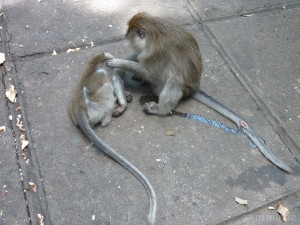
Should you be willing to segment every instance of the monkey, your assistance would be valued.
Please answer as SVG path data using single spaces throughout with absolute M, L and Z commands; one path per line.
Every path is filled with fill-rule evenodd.
M 274 164 L 281 169 L 289 173 L 293 173 L 292 168 L 276 157 L 266 145 L 256 132 L 249 126 L 247 122 L 238 115 L 224 106 L 220 103 L 204 92 L 200 90 L 200 80 L 203 68 L 199 45 L 193 35 L 183 27 L 165 18 L 157 17 L 143 12 L 135 15 L 128 21 L 128 28 L 125 36 L 129 41 L 133 49 L 134 53 L 128 60 L 114 58 L 106 62 L 107 66 L 131 72 L 141 79 L 149 82 L 152 85 L 153 93 L 159 97 L 158 103 L 152 102 L 148 102 L 143 105 L 143 110 L 148 114 L 164 116 L 168 115 L 172 115 L 172 111 L 177 105 L 182 98 L 190 96 L 201 103 L 206 105 L 235 123 L 256 145 L 263 155 Z
M 151 184 L 145 176 L 133 165 L 99 138 L 92 128 L 96 124 L 101 123 L 102 128 L 106 126 L 110 123 L 113 112 L 117 117 L 124 112 L 126 108 L 126 102 L 125 95 L 122 83 L 118 74 L 119 70 L 108 68 L 105 64 L 106 61 L 114 57 L 108 53 L 103 53 L 98 55 L 91 60 L 78 84 L 74 91 L 69 109 L 70 116 L 74 124 L 79 127 L 87 138 L 102 152 L 113 159 L 134 175 L 143 185 L 147 191 L 149 196 L 150 206 L 148 217 L 148 224 L 153 225 L 155 222 L 156 210 L 157 206 L 156 201 L 156 194 Z M 120 105 L 119 107 L 115 105 L 116 97 Z

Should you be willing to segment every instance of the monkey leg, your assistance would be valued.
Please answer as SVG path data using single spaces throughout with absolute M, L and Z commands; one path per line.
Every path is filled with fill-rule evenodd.
M 122 115 L 126 110 L 127 108 L 127 104 L 122 104 L 118 101 L 115 105 L 115 106 L 114 110 L 112 114 L 114 117 L 118 117 Z M 133 97 L 131 93 L 126 91 L 125 90 L 125 94 L 127 103 L 133 102 L 132 101 Z
M 167 80 L 159 96 L 159 100 L 158 104 L 154 102 L 149 102 L 144 104 L 143 107 L 144 111 L 148 114 L 165 116 L 166 115 L 172 115 L 172 111 L 176 106 L 180 100 L 183 96 L 183 92 L 182 92 L 180 84 L 174 79 L 171 79 Z
M 105 116 L 101 121 L 101 126 L 103 127 L 107 126 L 110 122 L 112 117 L 112 115 L 110 115 L 110 113 L 106 114 Z
M 118 117 L 122 115 L 125 111 L 127 108 L 127 104 L 122 104 L 118 101 L 115 105 L 114 110 L 112 114 L 113 117 Z M 132 101 L 133 97 L 131 93 L 126 91 L 125 92 L 126 102 L 129 103 Z

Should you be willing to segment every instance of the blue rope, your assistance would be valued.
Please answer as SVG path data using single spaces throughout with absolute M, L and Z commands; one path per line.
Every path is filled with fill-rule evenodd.
M 235 134 L 241 133 L 239 129 L 231 128 L 215 120 L 211 119 L 209 119 L 200 115 L 188 113 L 183 113 L 175 111 L 172 111 L 172 114 L 175 115 L 185 118 L 186 118 L 199 121 L 200 122 L 207 124 L 209 124 L 215 127 L 223 130 L 228 133 Z M 249 138 L 249 143 L 253 148 L 257 148 L 257 147 Z
M 185 118 L 194 119 L 192 120 L 197 120 L 203 123 L 212 125 L 213 126 L 224 130 L 225 132 L 235 134 L 239 133 L 239 130 L 237 129 L 231 128 L 217 121 L 203 117 L 204 116 L 193 114 L 187 113 L 186 115 L 185 113 Z

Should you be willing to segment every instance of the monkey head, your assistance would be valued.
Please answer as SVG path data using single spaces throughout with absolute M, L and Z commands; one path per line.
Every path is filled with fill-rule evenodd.
M 130 41 L 136 53 L 140 53 L 147 48 L 148 51 L 154 47 L 151 45 L 154 45 L 157 47 L 161 44 L 160 40 L 164 38 L 166 32 L 167 32 L 168 28 L 166 25 L 164 20 L 158 17 L 153 16 L 145 12 L 141 12 L 133 16 L 128 22 L 128 28 L 126 34 L 127 39 Z
M 141 28 L 133 28 L 126 34 L 127 38 L 130 42 L 134 50 L 137 54 L 140 54 L 145 48 L 146 50 L 147 39 L 145 30 Z
M 138 13 L 138 14 L 132 17 L 128 22 L 128 28 L 126 34 L 127 39 L 129 40 L 136 53 L 141 53 L 146 47 L 148 37 L 147 36 L 147 32 L 145 28 L 146 28 L 144 22 L 146 14 L 147 13 Z
M 127 39 L 130 41 L 136 53 L 139 54 L 147 49 L 147 52 L 154 50 L 159 50 L 169 45 L 169 40 L 172 39 L 171 41 L 177 41 L 170 34 L 174 34 L 174 24 L 170 21 L 166 19 L 151 15 L 145 12 L 141 12 L 133 16 L 128 22 L 128 28 L 126 34 Z

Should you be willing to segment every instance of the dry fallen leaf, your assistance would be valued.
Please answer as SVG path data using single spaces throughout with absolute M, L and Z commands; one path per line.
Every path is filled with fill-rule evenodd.
M 246 17 L 250 17 L 256 15 L 254 14 L 243 14 L 240 16 Z
M 0 133 L 1 131 L 6 132 L 6 127 L 4 126 L 0 126 Z
M 17 116 L 17 119 L 16 117 L 17 121 L 16 125 L 20 131 L 25 131 L 25 128 L 24 130 L 22 122 Z M 27 145 L 28 145 L 28 144 L 27 143 Z
M 243 205 L 247 205 L 248 204 L 248 200 L 240 199 L 242 198 L 235 197 L 235 200 L 238 204 Z
M 29 142 L 26 140 L 25 139 L 22 143 L 21 149 L 23 150 L 28 146 Z
M 15 103 L 16 99 L 17 91 L 15 90 L 13 85 L 9 85 L 11 86 L 6 90 L 5 94 L 8 99 L 13 103 Z
M 29 142 L 25 139 L 25 135 L 23 134 L 20 136 L 21 148 L 23 150 L 28 146 Z
M 166 135 L 169 136 L 175 136 L 175 132 L 173 131 L 167 131 Z
M 76 48 L 74 49 L 69 49 L 68 48 L 67 53 L 78 51 L 80 50 L 80 48 Z
M 4 53 L 0 53 L 0 64 L 3 64 L 5 61 L 6 60 L 5 55 Z
M 31 187 L 33 192 L 36 192 L 37 190 L 37 185 L 33 182 L 29 182 L 29 184 Z
M 54 49 L 52 55 L 53 56 L 57 56 L 57 53 Z
M 289 210 L 288 209 L 284 204 L 280 202 L 278 208 L 277 207 L 277 211 L 281 216 L 283 221 L 286 222 L 288 219 Z
M 68 49 L 67 52 L 68 53 L 76 51 L 73 49 Z
M 24 153 L 20 154 L 24 157 L 23 158 L 25 161 L 28 160 L 27 155 Z
M 44 225 L 44 216 L 41 214 L 37 214 L 37 216 L 39 220 L 40 225 Z

